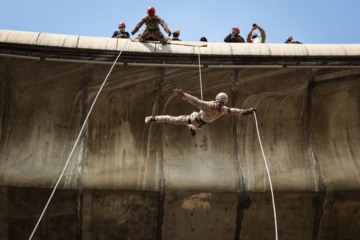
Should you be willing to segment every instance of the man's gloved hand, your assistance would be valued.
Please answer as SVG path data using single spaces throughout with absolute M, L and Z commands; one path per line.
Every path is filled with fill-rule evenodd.
M 256 109 L 254 108 L 250 108 L 246 110 L 241 114 L 244 115 L 248 115 L 254 112 L 256 112 Z
M 164 29 L 166 33 L 167 31 L 169 38 L 171 36 L 171 32 L 168 27 L 165 27 Z
M 130 33 L 133 35 L 136 33 L 134 30 Z

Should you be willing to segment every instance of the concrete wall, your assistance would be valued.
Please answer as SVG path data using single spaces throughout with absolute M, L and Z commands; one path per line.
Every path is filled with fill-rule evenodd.
M 225 116 L 208 125 L 193 138 L 185 126 L 144 124 L 144 116 L 161 114 L 172 115 L 189 114 L 197 109 L 171 92 L 178 87 L 200 99 L 199 70 L 196 66 L 198 48 L 155 44 L 127 43 L 120 39 L 108 39 L 1 30 L 0 35 L 0 123 L 1 127 L 0 154 L 0 239 L 25 239 L 29 237 L 64 166 L 95 96 L 111 67 L 111 63 L 125 44 L 129 44 L 118 61 L 125 65 L 116 65 L 94 107 L 82 136 L 56 193 L 33 239 L 275 239 L 274 222 L 269 183 L 256 132 L 253 115 L 242 117 Z M 213 100 L 218 92 L 226 92 L 229 96 L 228 106 L 243 108 L 255 107 L 263 146 L 268 163 L 274 189 L 280 239 L 355 239 L 359 236 L 360 178 L 359 136 L 360 90 L 359 45 L 300 45 L 266 44 L 262 45 L 210 43 L 207 47 L 201 48 L 202 64 L 207 65 L 201 69 L 204 100 Z M 163 66 L 132 66 L 133 61 L 145 63 L 189 64 L 181 67 Z M 243 62 L 267 64 L 250 68 L 232 66 Z M 223 68 L 209 67 L 220 64 L 230 66 Z

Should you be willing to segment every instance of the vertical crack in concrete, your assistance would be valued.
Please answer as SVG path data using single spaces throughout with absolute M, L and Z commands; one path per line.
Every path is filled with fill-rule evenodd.
M 313 231 L 312 240 L 317 240 L 320 228 L 322 216 L 323 216 L 323 207 L 326 195 L 326 187 L 321 174 L 321 168 L 318 160 L 313 148 L 312 135 L 311 127 L 312 115 L 312 100 L 314 88 L 316 85 L 314 79 L 315 72 L 311 69 L 311 76 L 308 84 L 307 93 L 307 99 L 305 111 L 306 111 L 306 136 L 308 147 L 309 153 L 311 157 L 313 164 L 316 179 L 318 184 L 319 190 L 318 196 L 313 198 L 313 206 L 315 210 L 315 213 L 313 225 Z
M 250 204 L 250 200 L 248 196 L 245 195 L 245 185 L 242 171 L 240 158 L 239 153 L 239 148 L 237 138 L 237 128 L 238 126 L 237 121 L 237 117 L 233 116 L 232 119 L 232 137 L 233 141 L 234 153 L 235 162 L 237 167 L 238 179 L 238 188 L 239 186 L 238 195 L 237 215 L 236 218 L 236 226 L 234 239 L 236 240 L 240 239 L 241 225 L 243 218 L 243 213 L 244 209 L 249 208 Z M 232 103 L 231 101 L 232 106 L 236 106 L 237 98 L 237 88 L 240 76 L 239 70 L 235 70 L 233 75 L 232 94 Z
M 158 132 L 157 130 L 158 149 L 157 153 L 159 177 L 159 189 L 158 206 L 157 221 L 156 240 L 162 240 L 162 229 L 164 214 L 165 189 L 165 184 L 163 164 L 163 153 L 162 130 L 162 123 L 157 126 Z M 157 108 L 156 115 L 161 115 L 163 107 L 163 94 L 164 76 L 165 68 L 160 68 L 156 70 L 158 89 L 156 102 L 157 104 Z
M 9 68 L 10 64 L 9 63 L 9 59 L 5 57 L 4 60 L 4 96 L 3 94 L 4 100 L 4 106 L 3 111 L 1 128 L 0 143 L 0 178 L 1 182 L 5 182 L 3 180 L 5 177 L 5 168 L 6 167 L 2 166 L 6 164 L 6 159 L 3 158 L 3 152 L 6 141 L 7 132 L 8 128 L 9 117 L 10 105 L 10 89 Z M 9 216 L 10 202 L 8 199 L 9 191 L 9 187 L 6 187 L 5 194 L 3 197 L 6 204 L 6 208 L 2 211 L 2 215 L 5 217 L 6 221 L 1 223 L 5 225 L 4 230 L 6 232 L 1 235 L 5 240 L 9 234 Z M 1 169 L 4 169 L 3 174 Z
M 351 162 L 352 166 L 355 171 L 354 172 L 358 181 L 358 183 L 360 182 L 360 178 L 358 172 L 356 171 L 357 167 L 357 158 L 353 150 L 354 149 L 351 143 L 351 139 L 350 134 L 351 134 L 349 129 L 349 125 L 347 123 L 346 128 L 346 135 L 347 139 L 348 147 L 351 157 L 352 161 Z
M 77 200 L 76 231 L 76 240 L 82 240 L 82 232 L 83 218 L 82 214 L 83 206 L 83 199 L 84 195 L 83 188 L 83 173 L 84 161 L 86 157 L 86 147 L 87 137 L 86 139 L 87 131 L 87 125 L 84 130 L 83 135 L 81 139 L 79 154 L 77 162 Z M 88 70 L 87 65 L 83 65 L 82 68 L 82 108 L 81 125 L 83 124 L 86 118 L 88 109 L 87 102 L 88 93 L 87 80 L 87 72 Z
M 3 179 L 5 174 L 1 174 L 1 170 L 6 163 L 6 161 L 3 156 L 4 155 L 3 153 L 7 137 L 9 119 L 10 103 L 10 79 L 9 75 L 10 70 L 9 69 L 10 65 L 9 63 L 9 59 L 5 57 L 4 60 L 4 81 L 5 79 L 4 86 L 4 93 L 3 97 L 4 99 L 4 104 L 3 111 L 1 128 L 0 143 L 0 179 Z

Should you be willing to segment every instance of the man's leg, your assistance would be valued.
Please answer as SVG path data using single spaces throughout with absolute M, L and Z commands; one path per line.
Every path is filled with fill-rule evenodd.
M 189 117 L 191 118 L 188 121 L 188 125 L 190 132 L 192 136 L 195 136 L 197 132 L 198 129 L 199 131 L 199 129 L 196 125 L 196 117 L 197 117 L 199 113 L 194 111 Z
M 144 42 L 151 36 L 150 32 L 146 29 L 139 35 L 139 42 Z
M 187 125 L 188 123 L 189 116 L 187 115 L 183 115 L 175 117 L 176 116 L 163 115 L 159 115 L 161 116 L 154 116 L 156 117 L 149 116 L 145 118 L 145 122 L 146 126 L 149 126 L 151 122 L 163 123 L 167 123 L 179 125 Z
M 197 129 L 194 125 L 190 124 L 188 124 L 189 129 L 192 136 L 195 136 L 196 134 Z
M 163 44 L 167 44 L 169 40 L 169 38 L 164 36 L 160 30 L 157 30 L 153 33 L 154 37 L 155 37 L 159 39 L 159 41 Z
M 151 122 L 163 123 L 167 123 L 179 125 L 188 125 L 190 132 L 192 136 L 195 136 L 198 129 L 195 125 L 192 124 L 192 121 L 194 121 L 194 119 L 191 120 L 192 116 L 186 115 L 177 116 L 177 117 L 166 115 L 163 115 L 159 116 L 154 116 L 156 117 L 149 116 L 145 118 L 145 122 L 146 126 L 149 126 Z

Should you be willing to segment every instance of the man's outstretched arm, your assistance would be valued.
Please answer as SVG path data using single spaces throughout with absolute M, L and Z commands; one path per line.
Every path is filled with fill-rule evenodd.
M 141 27 L 147 20 L 147 15 L 143 17 L 140 21 L 135 27 L 132 31 L 131 34 L 134 35 Z
M 244 109 L 232 108 L 228 108 L 228 114 L 237 115 L 244 115 L 242 116 L 247 115 L 252 113 L 257 110 L 254 108 Z
M 202 101 L 195 97 L 189 94 L 185 93 L 184 93 L 182 89 L 176 89 L 172 91 L 178 95 L 183 97 L 183 99 L 187 101 L 196 107 L 200 109 L 205 109 L 207 106 L 208 105 L 207 102 Z

